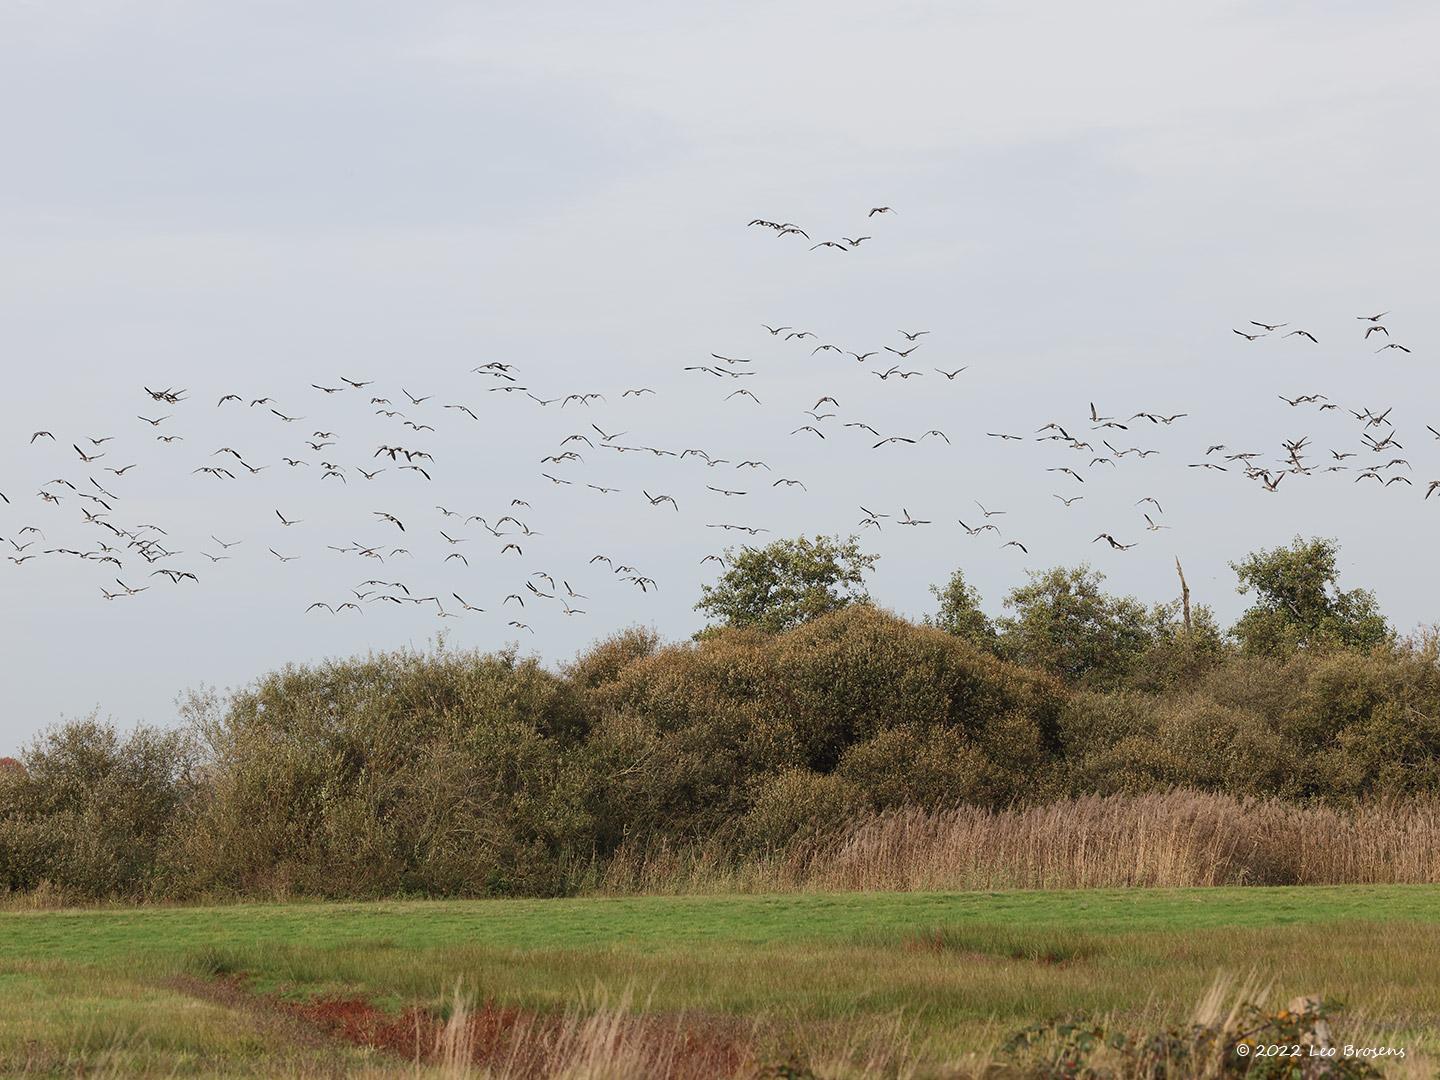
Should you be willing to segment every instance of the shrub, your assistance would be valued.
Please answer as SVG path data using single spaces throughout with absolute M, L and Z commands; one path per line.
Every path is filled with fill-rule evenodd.
M 740 821 L 740 835 L 748 846 L 759 848 L 778 848 L 802 836 L 817 836 L 834 830 L 862 810 L 865 800 L 854 784 L 839 774 L 820 774 L 797 768 L 790 768 L 764 778 L 758 783 L 750 807 Z
M 0 769 L 0 891 L 36 889 L 44 881 L 72 895 L 141 897 L 150 890 L 159 844 L 197 791 L 196 748 L 187 733 L 140 727 L 125 735 L 92 717 L 47 730 L 22 752 L 21 767 Z
M 583 740 L 587 725 L 575 691 L 565 680 L 508 651 L 489 655 L 442 652 L 436 654 L 392 653 L 310 667 L 294 666 L 264 678 L 200 722 L 213 760 L 207 792 L 173 851 L 174 870 L 187 890 L 296 891 L 326 895 L 374 895 L 399 892 L 476 893 L 554 889 L 553 863 L 561 854 L 586 845 L 589 829 L 578 800 L 582 789 L 564 752 Z

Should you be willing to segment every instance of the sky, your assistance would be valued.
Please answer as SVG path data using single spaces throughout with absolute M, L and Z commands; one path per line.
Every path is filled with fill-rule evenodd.
M 1229 563 L 1300 534 L 1336 537 L 1345 583 L 1370 587 L 1402 630 L 1440 617 L 1440 582 L 1430 571 L 1440 499 L 1423 496 L 1440 472 L 1438 342 L 1430 309 L 1437 254 L 1438 9 L 1421 3 L 895 3 L 590 4 L 0 0 L 0 359 L 0 543 L 1 755 L 51 724 L 95 711 L 121 725 L 172 723 L 187 688 L 236 688 L 283 664 L 433 643 L 490 649 L 512 642 L 556 665 L 627 624 L 683 640 L 703 623 L 693 606 L 725 546 L 800 534 L 858 534 L 880 560 L 869 586 L 878 603 L 915 618 L 934 608 L 927 588 L 961 567 L 993 611 L 1028 572 L 1088 560 L 1114 589 L 1155 603 L 1175 596 L 1178 555 L 1196 597 L 1228 622 L 1244 608 Z M 1311 475 L 1289 474 L 1273 494 L 1240 473 L 1189 467 L 1249 450 L 1274 471 L 1302 435 Z M 1409 486 L 1322 472 L 1336 451 L 1348 468 L 1407 458 Z M 154 523 L 170 555 L 150 564 L 100 521 L 129 532 Z M 431 480 L 373 453 L 381 444 L 424 450 Z M 365 579 L 398 583 L 441 604 L 386 603 Z M 721 464 L 616 447 L 702 448 Z M 1252 343 L 1231 332 L 1253 320 L 1289 325 Z M 1097 453 L 1035 438 L 1051 421 Z M 880 447 L 851 421 L 903 437 L 936 436 Z M 981 501 L 1002 533 L 970 536 Z M 1363 315 L 1383 312 L 1387 332 L 1365 340 Z M 1138 411 L 1186 415 L 1168 426 L 1129 418 Z M 142 388 L 187 390 L 178 404 L 153 401 Z M 762 324 L 813 330 L 815 339 L 771 335 Z M 812 242 L 862 236 L 860 247 L 810 249 Z M 796 222 L 811 240 L 747 222 Z M 1090 402 L 1126 429 L 1094 429 Z M 905 359 L 900 329 L 929 331 Z M 305 609 L 356 598 L 362 613 Z M 104 600 L 117 578 L 146 592 Z M 172 585 L 159 566 L 196 574 Z M 108 540 L 123 567 L 98 561 Z

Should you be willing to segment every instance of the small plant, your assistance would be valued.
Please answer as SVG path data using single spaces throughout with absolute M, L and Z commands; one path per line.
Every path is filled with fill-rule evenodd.
M 820 1080 L 819 1076 L 794 1052 L 783 1061 L 763 1067 L 756 1075 L 757 1080 Z
M 1369 1080 L 1384 1075 L 1364 1058 L 1332 1054 L 1329 1025 L 1337 1005 L 1306 997 L 1279 1011 L 1270 1011 L 1252 1002 L 1243 1002 L 1222 1020 L 1168 1027 L 1153 1033 L 1124 1032 L 1087 1016 L 1069 1017 L 1027 1027 L 1010 1038 L 1002 1048 L 1024 1077 L 1040 1080 L 1223 1080 L 1242 1077 L 1248 1080 Z M 1265 1047 L 1287 1048 L 1285 1053 L 1265 1054 L 1256 1052 Z
M 214 945 L 208 945 L 194 951 L 187 959 L 185 966 L 192 973 L 202 978 L 215 979 L 240 974 L 241 970 L 237 958 L 230 951 Z

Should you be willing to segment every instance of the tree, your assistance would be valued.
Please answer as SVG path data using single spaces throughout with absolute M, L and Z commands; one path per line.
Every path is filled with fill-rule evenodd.
M 925 622 L 986 650 L 993 650 L 996 644 L 997 633 L 993 620 L 981 609 L 979 592 L 966 581 L 962 570 L 956 569 L 944 586 L 932 585 L 930 591 L 940 604 L 934 616 L 927 616 Z
M 726 549 L 727 568 L 714 585 L 704 585 L 696 609 L 706 612 L 718 625 L 757 628 L 777 633 L 855 602 L 869 602 L 862 577 L 877 562 L 879 556 L 860 551 L 858 538 L 816 536 L 813 540 L 801 537 L 776 541 L 762 548 Z
M 1130 686 L 1156 693 L 1172 691 L 1190 686 L 1224 659 L 1229 647 L 1224 631 L 1207 605 L 1199 604 L 1187 610 L 1186 601 L 1183 597 L 1152 607 L 1148 617 L 1151 640 L 1132 666 L 1126 681 Z
M 1146 607 L 1133 598 L 1108 595 L 1101 587 L 1105 575 L 1084 565 L 1073 568 L 1058 567 L 1042 573 L 1032 571 L 1028 583 L 1011 591 L 1004 604 L 1016 614 L 999 619 L 1001 655 L 1018 662 L 1043 669 L 1067 681 L 1112 682 L 1124 676 L 1153 638 Z
M 1338 584 L 1338 542 L 1322 537 L 1304 541 L 1298 535 L 1289 545 L 1250 554 L 1243 562 L 1231 564 L 1238 576 L 1238 593 L 1255 595 L 1255 602 L 1244 612 L 1231 631 L 1247 653 L 1285 657 L 1298 649 L 1331 646 L 1364 648 L 1390 640 L 1394 634 L 1379 609 L 1374 593 L 1363 589 L 1341 591 Z

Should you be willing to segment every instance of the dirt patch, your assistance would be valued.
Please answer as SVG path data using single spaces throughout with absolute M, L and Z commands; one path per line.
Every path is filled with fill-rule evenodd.
M 331 1036 L 358 1046 L 367 1047 L 413 1060 L 422 1060 L 433 1045 L 438 1027 L 432 1018 L 420 1010 L 412 1008 L 397 1016 L 383 1012 L 362 999 L 320 999 L 305 1003 L 277 1002 L 275 1006 L 290 1016 Z
M 334 1045 L 335 1041 L 372 1050 L 409 1062 L 467 1064 L 495 1070 L 514 1080 L 539 1080 L 581 1063 L 606 1064 L 660 1080 L 708 1080 L 745 1074 L 754 1068 L 751 1032 L 736 1018 L 700 1015 L 652 1015 L 609 1012 L 552 1014 L 486 1003 L 447 1020 L 415 1005 L 397 1013 L 384 1011 L 362 997 L 330 997 L 298 1002 L 248 991 L 243 974 L 207 980 L 187 976 L 171 980 L 171 985 L 195 996 L 249 1012 L 276 1032 L 304 1045 Z

